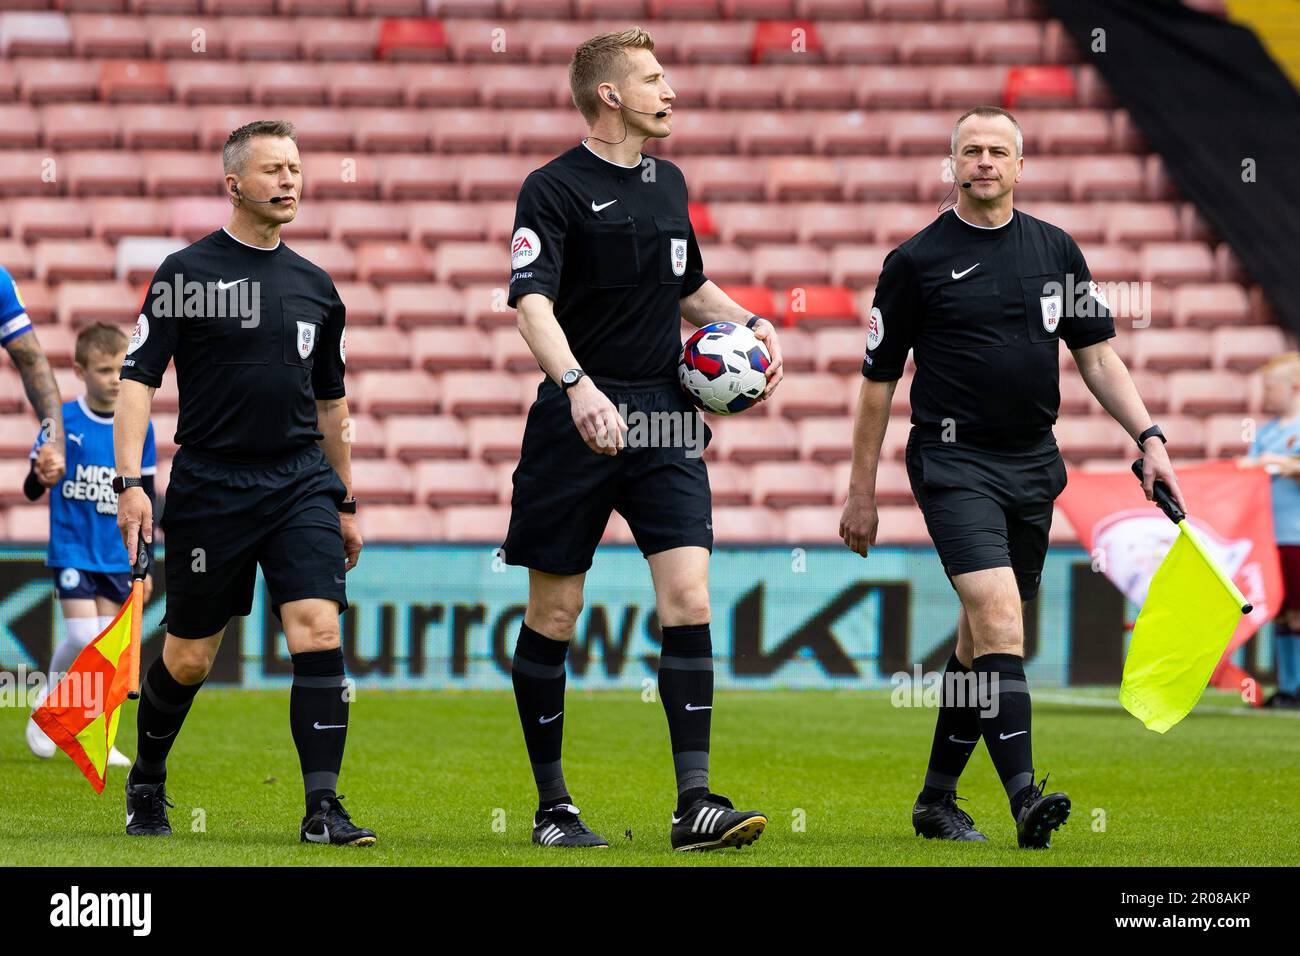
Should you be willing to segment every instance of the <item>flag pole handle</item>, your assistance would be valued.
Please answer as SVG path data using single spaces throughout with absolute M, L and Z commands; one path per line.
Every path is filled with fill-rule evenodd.
M 149 573 L 150 560 L 147 547 L 142 534 L 137 541 L 138 547 L 137 554 L 132 566 L 132 591 L 130 666 L 130 670 L 127 699 L 139 700 L 140 692 L 141 622 L 143 598 L 143 580 Z
M 1178 524 L 1185 519 L 1186 515 L 1178 506 L 1166 484 L 1158 479 L 1154 484 L 1154 501 L 1173 523 Z M 1144 480 L 1143 458 L 1133 461 L 1131 469 L 1140 482 Z

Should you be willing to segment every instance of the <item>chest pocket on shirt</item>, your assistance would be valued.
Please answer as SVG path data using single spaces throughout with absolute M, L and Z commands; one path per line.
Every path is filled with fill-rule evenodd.
M 944 318 L 940 325 L 941 333 L 956 349 L 977 349 L 1003 346 L 1014 343 L 1016 336 L 1007 329 L 997 279 L 991 276 L 970 280 L 958 280 L 942 285 L 938 291 L 939 306 Z
M 239 297 L 247 283 L 240 283 L 238 287 L 223 293 L 227 298 L 217 302 L 213 312 L 194 319 L 200 330 L 201 339 L 205 342 L 213 364 L 222 366 L 243 365 L 268 365 L 269 343 L 273 330 L 269 327 L 263 303 L 250 297 Z M 256 288 L 250 287 L 250 296 Z
M 657 236 L 656 255 L 659 260 L 659 284 L 681 285 L 684 281 L 688 255 L 688 241 L 690 226 L 688 219 L 671 217 L 655 217 Z
M 1055 343 L 1060 337 L 1061 326 L 1065 318 L 1065 309 L 1071 304 L 1066 302 L 1064 291 L 1064 275 L 1060 273 L 1050 273 L 1020 278 L 1025 304 L 1028 340 L 1033 343 Z
M 585 220 L 580 224 L 581 249 L 584 260 L 583 274 L 586 282 L 591 288 L 604 289 L 635 287 L 639 281 L 640 270 L 635 222 L 631 218 L 612 221 Z
M 310 298 L 298 296 L 285 296 L 281 299 L 283 360 L 286 365 L 312 368 L 326 316 L 324 305 Z

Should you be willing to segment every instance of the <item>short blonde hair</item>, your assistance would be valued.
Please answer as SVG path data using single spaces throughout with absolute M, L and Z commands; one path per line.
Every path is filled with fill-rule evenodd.
M 1264 363 L 1259 370 L 1260 374 L 1267 375 L 1277 372 L 1289 372 L 1292 382 L 1300 383 L 1300 352 L 1292 351 L 1275 356 Z
M 625 51 L 629 49 L 646 49 L 653 52 L 655 43 L 649 32 L 637 25 L 624 31 L 601 34 L 590 38 L 577 47 L 569 66 L 569 77 L 572 100 L 589 124 L 594 123 L 600 115 L 600 100 L 597 93 L 599 83 L 622 81 L 632 67 Z

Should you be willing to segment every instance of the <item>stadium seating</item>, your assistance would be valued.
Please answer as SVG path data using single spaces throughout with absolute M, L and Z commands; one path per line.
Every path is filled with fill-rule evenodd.
M 0 263 L 17 277 L 39 335 L 69 394 L 72 339 L 78 326 L 101 319 L 130 326 L 154 269 L 166 254 L 220 226 L 227 213 L 216 152 L 232 127 L 273 114 L 297 123 L 306 165 L 306 200 L 285 241 L 329 271 L 349 312 L 349 389 L 359 492 L 375 503 L 362 518 L 366 536 L 396 540 L 499 540 L 508 519 L 509 476 L 540 373 L 504 301 L 503 248 L 513 229 L 513 199 L 524 176 L 583 135 L 562 67 L 581 38 L 632 18 L 646 22 L 678 96 L 673 137 L 646 148 L 681 165 L 691 189 L 691 216 L 709 275 L 745 306 L 781 323 L 787 379 L 772 401 L 737 419 L 712 419 L 711 466 L 718 540 L 835 542 L 847 475 L 867 313 L 885 254 L 928 223 L 955 188 L 943 175 L 953 113 L 978 100 L 1016 108 L 1026 135 L 1026 167 L 1016 195 L 1020 208 L 1072 231 L 1099 283 L 1145 283 L 1106 289 L 1133 309 L 1114 340 L 1153 412 L 1164 416 L 1178 456 L 1242 454 L 1242 420 L 1260 410 L 1250 372 L 1289 344 L 1266 300 L 1230 250 L 1179 193 L 1136 126 L 1041 4 L 1009 0 L 441 0 L 432 19 L 417 0 L 134 0 L 129 3 L 20 3 L 0 28 Z M 881 541 L 927 541 L 903 468 L 910 370 L 896 390 L 880 468 Z M 1124 453 L 1128 440 L 1096 404 L 1062 349 L 1060 445 L 1074 465 Z M 0 374 L 0 441 L 18 478 L 34 431 L 16 374 Z M 14 499 L 12 487 L 0 493 L 0 529 L 12 539 L 44 536 L 44 510 Z M 154 401 L 164 463 L 174 449 L 175 383 L 169 375 Z M 806 50 L 792 54 L 787 19 L 807 22 Z M 626 524 L 615 515 L 605 540 L 631 541 Z M 1052 540 L 1067 541 L 1074 531 L 1058 517 Z M 494 48 L 492 28 L 505 25 L 509 43 Z

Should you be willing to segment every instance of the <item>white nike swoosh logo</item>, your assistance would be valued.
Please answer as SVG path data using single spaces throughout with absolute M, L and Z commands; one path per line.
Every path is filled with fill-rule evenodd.
M 959 273 L 955 270 L 951 271 L 951 275 L 953 279 L 959 279 L 967 274 L 979 265 L 981 263 L 976 263 L 976 264 Z
M 1010 734 L 999 734 L 999 739 L 1006 740 L 1014 737 L 1019 735 L 1027 733 L 1027 731 L 1020 731 Z
M 684 708 L 688 711 L 712 710 L 712 705 L 693 706 L 691 703 L 687 703 Z
M 593 212 L 598 212 L 618 201 L 617 199 L 598 205 L 593 199 L 591 206 Z
M 83 434 L 75 434 L 69 433 L 67 436 L 68 439 L 76 442 L 80 447 L 82 444 Z
M 224 290 L 232 287 L 247 280 L 248 277 L 244 277 L 239 280 L 235 280 L 230 282 L 225 282 L 221 280 L 218 280 L 217 285 L 219 290 Z
M 977 744 L 979 740 L 963 740 L 950 735 L 948 739 L 953 742 L 961 744 Z
M 315 730 L 338 729 L 344 729 L 348 725 L 322 725 L 318 722 L 314 722 L 313 726 Z
M 562 715 L 563 711 L 562 711 L 549 718 L 545 717 L 539 717 L 539 724 L 547 724 L 557 719 Z
M 177 732 L 174 730 L 167 734 L 159 736 L 160 735 L 154 735 L 150 732 L 146 730 L 146 736 L 152 739 L 159 740 L 165 739 L 171 736 Z

